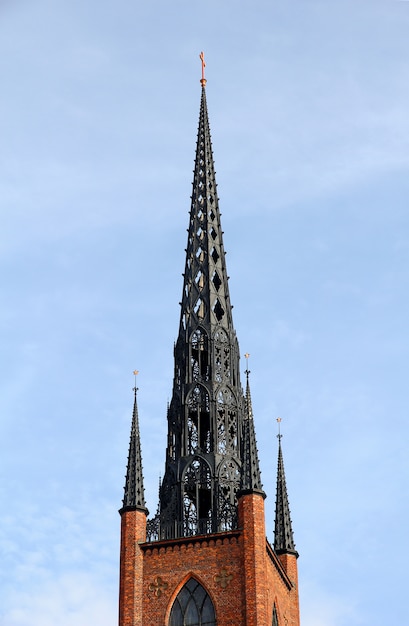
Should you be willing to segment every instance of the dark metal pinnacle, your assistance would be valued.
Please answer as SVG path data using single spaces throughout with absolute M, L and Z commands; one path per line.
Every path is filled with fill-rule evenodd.
M 241 479 L 241 492 L 261 492 L 265 496 L 262 487 L 255 431 L 254 425 L 252 404 L 250 390 L 249 378 L 250 372 L 247 367 L 245 372 L 246 376 L 245 415 L 243 425 L 243 459 Z M 245 354 L 247 361 L 249 356 Z
M 134 401 L 132 421 L 129 448 L 127 470 L 124 491 L 123 506 L 120 512 L 125 510 L 140 509 L 148 513 L 146 508 L 144 495 L 142 463 L 139 426 L 137 402 L 137 386 L 133 387 L 134 395 Z
M 289 553 L 298 556 L 295 546 L 293 535 L 289 504 L 287 493 L 281 442 L 282 435 L 278 434 L 279 443 L 278 456 L 277 483 L 276 498 L 275 532 L 274 545 L 274 550 L 279 554 Z

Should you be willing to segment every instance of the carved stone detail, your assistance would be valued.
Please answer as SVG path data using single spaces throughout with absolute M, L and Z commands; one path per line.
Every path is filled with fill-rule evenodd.
M 168 586 L 168 583 L 163 580 L 162 577 L 158 576 L 154 579 L 154 582 L 150 583 L 149 587 L 149 591 L 154 593 L 155 596 L 159 598 L 162 595 L 163 591 L 167 590 Z
M 220 572 L 220 573 L 214 576 L 214 581 L 217 583 L 224 589 L 228 586 L 233 578 L 233 574 L 228 574 L 226 569 L 224 567 Z

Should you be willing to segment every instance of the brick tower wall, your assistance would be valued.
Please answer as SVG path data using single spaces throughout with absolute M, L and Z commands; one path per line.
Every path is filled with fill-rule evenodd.
M 274 560 L 279 562 L 288 578 L 288 582 L 284 586 L 283 590 L 280 596 L 276 601 L 277 608 L 282 617 L 282 620 L 292 626 L 300 626 L 299 602 L 298 583 L 298 574 L 297 557 L 293 554 L 283 554 L 278 556 L 274 555 Z M 279 571 L 276 566 L 269 568 L 274 572 Z
M 181 588 L 191 576 L 197 579 L 207 591 L 215 607 L 218 626 L 245 626 L 243 599 L 243 581 L 241 565 L 242 544 L 240 533 L 228 533 L 207 537 L 194 537 L 190 539 L 167 541 L 161 545 L 149 544 L 144 545 L 143 620 L 143 626 L 166 626 L 174 599 Z
M 139 510 L 132 510 L 130 511 L 124 511 L 121 515 L 121 536 L 120 569 L 119 612 L 119 626 L 143 626 L 142 616 L 143 556 L 141 551 L 140 544 L 146 540 L 146 512 Z
M 264 500 L 259 494 L 248 494 L 239 500 L 239 530 L 225 533 L 149 543 L 139 546 L 143 556 L 143 580 L 141 585 L 142 611 L 133 622 L 124 622 L 119 626 L 167 626 L 171 609 L 177 594 L 190 577 L 196 578 L 207 591 L 214 604 L 218 626 L 268 626 L 272 624 L 273 606 L 276 605 L 280 625 L 299 626 L 299 614 L 296 558 L 292 555 L 285 555 L 287 571 L 266 540 L 264 522 Z
M 243 575 L 245 591 L 245 610 L 246 626 L 263 626 L 268 623 L 267 610 L 266 546 L 265 525 L 264 500 L 263 495 L 255 493 L 250 493 L 239 497 L 239 524 L 242 528 L 243 546 Z

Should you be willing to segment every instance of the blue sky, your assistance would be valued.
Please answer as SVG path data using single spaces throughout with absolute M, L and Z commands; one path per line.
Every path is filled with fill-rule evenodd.
M 172 350 L 177 331 L 200 94 L 200 50 L 206 51 L 207 94 L 234 317 L 242 354 L 250 352 L 251 386 L 266 503 L 268 536 L 273 538 L 277 442 L 276 416 L 282 416 L 283 450 L 299 565 L 302 626 L 375 626 L 409 622 L 406 594 L 408 543 L 408 408 L 409 158 L 409 3 L 391 0 L 313 0 L 191 3 L 59 0 L 0 1 L 0 186 L 0 339 L 1 517 L 0 626 L 113 625 L 117 619 L 119 521 L 132 408 L 133 370 L 137 367 L 146 497 L 151 512 L 156 510 L 158 479 L 164 465 L 166 406 L 172 387 Z

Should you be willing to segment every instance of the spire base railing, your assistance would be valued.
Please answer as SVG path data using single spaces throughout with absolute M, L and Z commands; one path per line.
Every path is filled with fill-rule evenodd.
M 208 535 L 223 532 L 229 532 L 238 528 L 238 522 L 237 515 L 230 517 L 229 520 L 213 520 L 209 518 L 201 519 L 195 522 L 174 521 L 169 523 L 160 523 L 160 515 L 156 515 L 155 517 L 147 521 L 147 527 L 146 542 L 154 542 L 164 540 L 168 540 L 201 535 Z

